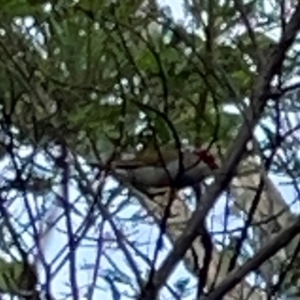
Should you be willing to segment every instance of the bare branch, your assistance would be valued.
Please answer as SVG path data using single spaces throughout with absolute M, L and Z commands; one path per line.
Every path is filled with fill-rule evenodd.
M 240 282 L 241 278 L 243 278 L 252 271 L 258 268 L 264 262 L 272 256 L 278 251 L 282 248 L 286 246 L 289 242 L 299 234 L 300 230 L 300 218 L 298 218 L 296 222 L 291 226 L 287 229 L 283 231 L 279 234 L 270 242 L 266 245 L 251 259 L 240 268 L 236 271 L 230 274 L 211 294 L 206 297 L 201 298 L 201 300 L 214 300 L 221 299 L 227 292 L 233 288 Z
M 268 99 L 267 95 L 270 88 L 271 81 L 276 73 L 281 67 L 285 58 L 286 52 L 292 45 L 300 28 L 300 3 L 299 3 L 279 43 L 270 51 L 269 60 L 258 77 L 255 86 L 251 102 L 246 113 L 246 119 L 235 139 L 229 148 L 223 165 L 213 184 L 209 187 L 207 193 L 203 196 L 202 203 L 199 204 L 191 219 L 188 223 L 181 237 L 175 243 L 173 249 L 153 278 L 153 284 L 150 289 L 143 289 L 139 298 L 145 300 L 155 299 L 159 290 L 164 284 L 169 276 L 197 236 L 199 231 L 199 225 L 203 224 L 203 221 L 221 193 L 231 180 L 239 163 L 242 158 L 247 143 L 252 137 L 253 130 L 259 121 L 263 113 Z M 240 276 L 239 280 L 243 279 Z

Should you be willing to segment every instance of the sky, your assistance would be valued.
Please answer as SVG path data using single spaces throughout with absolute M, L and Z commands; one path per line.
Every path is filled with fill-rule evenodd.
M 80 247 L 76 254 L 78 269 L 77 277 L 79 285 L 89 284 L 91 281 L 92 273 L 86 270 L 95 264 L 96 250 L 101 246 L 104 253 L 107 253 L 107 257 L 102 258 L 98 271 L 98 275 L 107 276 L 110 264 L 116 263 L 123 273 L 125 278 L 130 272 L 121 252 L 113 249 L 114 244 L 109 242 L 99 241 L 99 232 L 102 230 L 100 222 L 95 226 L 96 230 L 87 232 L 90 240 Z M 150 241 L 155 242 L 157 236 L 158 230 L 152 226 L 140 224 L 137 228 L 135 223 L 126 221 L 126 227 L 121 227 L 124 231 L 131 235 L 131 240 L 135 240 L 146 245 L 139 247 L 146 253 L 150 254 L 154 250 L 146 244 Z M 48 263 L 57 257 L 57 261 L 53 264 L 54 270 L 66 256 L 60 249 L 68 242 L 64 233 L 52 232 L 47 238 L 47 246 L 45 250 Z M 69 277 L 68 264 L 61 269 L 52 286 L 52 290 L 56 296 L 68 290 L 66 283 L 70 282 Z M 185 299 L 190 300 L 194 299 L 192 287 L 196 282 L 185 270 L 181 263 L 170 278 L 170 284 L 174 283 L 180 278 L 185 277 L 191 279 L 188 285 L 191 289 L 190 294 Z M 184 20 L 184 15 L 181 6 L 181 1 L 177 0 L 160 0 L 161 5 L 168 4 L 171 8 L 174 18 L 178 20 Z M 296 195 L 293 188 L 279 185 L 283 178 L 272 176 L 272 178 L 288 202 L 294 200 Z M 131 218 L 134 215 L 139 213 L 139 205 L 133 204 L 117 216 L 120 224 L 124 224 L 121 219 Z M 109 296 L 110 286 L 102 280 L 98 281 L 102 291 L 95 293 L 94 299 L 104 297 L 109 300 Z M 28 218 L 24 217 L 21 206 L 13 204 L 10 208 L 14 216 L 18 216 L 19 219 L 25 226 L 28 222 Z M 224 211 L 225 199 L 220 200 L 214 213 L 222 215 Z M 164 244 L 165 248 L 161 253 L 159 261 L 161 262 L 168 252 L 171 246 L 166 240 Z M 73 186 L 71 189 L 71 195 L 72 199 L 76 199 L 80 195 Z M 260 140 L 264 140 L 264 132 L 257 128 L 256 135 Z M 49 213 L 51 219 L 60 214 L 59 210 L 51 210 Z M 81 216 L 75 216 L 73 220 L 75 227 L 80 225 Z M 111 240 L 111 233 L 107 225 L 104 229 L 108 241 Z M 122 290 L 129 294 L 132 292 L 125 285 L 119 284 Z M 61 231 L 66 228 L 65 220 L 60 220 L 59 225 Z M 38 163 L 48 165 L 41 155 Z M 36 205 L 40 206 L 45 201 L 41 197 Z M 239 226 L 241 222 L 233 222 L 231 226 Z M 80 211 L 84 213 L 84 206 L 80 205 Z M 143 266 L 143 261 L 136 256 L 135 257 Z M 298 208 L 294 205 L 294 211 L 299 212 Z M 84 299 L 84 295 L 80 294 L 80 299 Z M 124 201 L 120 197 L 117 202 Z M 32 204 L 35 202 L 31 199 Z M 127 298 L 121 297 L 122 300 Z M 111 181 L 111 185 L 115 184 Z

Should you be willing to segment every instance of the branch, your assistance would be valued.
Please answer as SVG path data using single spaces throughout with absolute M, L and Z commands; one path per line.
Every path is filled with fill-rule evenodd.
M 242 175 L 248 169 L 246 168 L 257 169 L 253 173 L 246 176 L 241 175 L 233 180 L 231 184 L 230 190 L 235 199 L 233 211 L 236 215 L 236 211 L 242 211 L 246 214 L 248 214 L 251 207 L 252 200 L 255 196 L 257 192 L 257 187 L 261 179 L 264 181 L 264 188 L 261 197 L 254 215 L 255 228 L 259 233 L 261 240 L 270 240 L 279 226 L 279 228 L 285 228 L 291 225 L 297 219 L 296 215 L 292 213 L 289 206 L 285 201 L 281 194 L 269 177 L 261 164 L 251 157 L 248 157 L 239 168 Z M 271 266 L 273 258 L 270 263 L 260 266 L 260 271 L 263 278 L 267 280 L 274 275 L 274 271 Z M 290 249 L 294 248 L 295 241 L 285 248 L 287 256 L 292 255 Z M 273 259 L 283 261 L 283 259 L 278 252 Z M 258 249 L 255 244 L 255 249 Z
M 192 213 L 185 200 L 180 197 L 175 198 L 171 210 L 171 216 L 168 221 L 166 234 L 172 243 L 173 244 L 181 235 L 186 223 L 190 218 Z M 156 224 L 159 224 L 168 202 L 168 197 L 164 196 L 158 196 L 153 199 L 148 197 L 132 187 L 128 186 L 132 194 L 138 199 L 140 203 L 147 211 L 147 215 L 153 217 Z M 226 254 L 224 257 L 213 244 L 212 255 L 207 276 L 206 288 L 211 286 L 214 282 L 219 283 L 226 278 L 229 261 Z M 193 247 L 185 254 L 183 261 L 187 270 L 193 274 L 197 278 L 199 275 L 199 269 L 203 269 L 203 263 L 205 259 L 207 247 L 204 247 L 200 239 L 196 239 L 193 243 Z M 239 299 L 245 296 L 249 300 L 266 300 L 265 294 L 258 289 L 253 288 L 246 280 L 242 280 L 240 285 L 236 286 L 232 291 L 233 292 L 224 299 L 229 300 Z
M 276 73 L 282 67 L 286 52 L 292 45 L 295 39 L 297 33 L 300 27 L 300 3 L 299 2 L 296 10 L 287 26 L 285 31 L 280 41 L 270 52 L 269 59 L 262 71 L 258 76 L 251 102 L 246 111 L 246 119 L 235 139 L 228 150 L 222 167 L 219 174 L 216 176 L 215 183 L 210 186 L 207 191 L 188 223 L 181 237 L 175 242 L 174 247 L 153 278 L 153 283 L 150 289 L 142 289 L 139 300 L 149 300 L 156 299 L 158 293 L 160 289 L 165 283 L 171 273 L 194 241 L 198 234 L 199 227 L 204 221 L 207 214 L 223 191 L 229 183 L 234 175 L 237 167 L 243 155 L 247 143 L 252 137 L 253 131 L 260 119 L 262 115 L 268 99 L 267 95 L 270 88 L 270 83 Z M 240 276 L 239 280 L 243 279 Z
M 256 270 L 263 263 L 278 252 L 281 248 L 286 247 L 288 243 L 300 233 L 300 219 L 299 217 L 295 223 L 287 229 L 283 231 L 279 234 L 270 242 L 266 245 L 251 259 L 240 268 L 236 271 L 231 273 L 215 290 L 206 297 L 199 298 L 202 300 L 216 300 L 221 299 L 226 293 L 237 285 L 241 280 L 243 278 L 252 271 Z

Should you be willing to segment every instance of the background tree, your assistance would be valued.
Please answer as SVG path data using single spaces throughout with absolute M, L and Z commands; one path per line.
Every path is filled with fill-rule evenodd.
M 298 33 L 300 26 L 300 4 L 296 1 L 182 1 L 186 20 L 181 23 L 173 19 L 169 7 L 162 7 L 154 1 L 34 1 L 15 0 L 1 2 L 0 28 L 1 162 L 1 227 L 0 290 L 3 294 L 24 299 L 93 299 L 104 295 L 109 299 L 223 299 L 245 299 L 298 298 L 299 229 L 300 225 L 297 209 L 291 209 L 299 197 L 298 147 L 299 123 Z M 182 190 L 170 183 L 186 173 L 180 166 L 182 148 L 200 148 L 214 156 L 215 164 L 202 186 L 200 199 L 189 188 Z M 164 178 L 163 189 L 146 189 L 132 180 L 136 167 L 146 166 L 145 178 Z M 169 180 L 159 172 L 168 166 L 162 153 L 177 153 L 179 175 Z M 284 198 L 280 195 L 279 184 L 284 179 Z M 160 158 L 160 170 L 152 156 Z M 123 173 L 115 166 L 122 161 Z

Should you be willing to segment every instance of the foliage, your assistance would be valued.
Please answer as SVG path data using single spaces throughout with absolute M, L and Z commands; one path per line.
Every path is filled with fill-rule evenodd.
M 96 286 L 97 276 L 101 277 L 101 289 L 108 288 L 115 299 L 120 299 L 120 286 L 130 286 L 128 294 L 136 296 L 139 284 L 145 280 L 140 261 L 135 269 L 132 257 L 136 255 L 149 268 L 149 256 L 138 249 L 139 243 L 135 230 L 144 226 L 153 226 L 137 207 L 139 202 L 130 195 L 122 197 L 121 188 L 108 188 L 93 168 L 118 155 L 135 152 L 158 141 L 159 146 L 175 147 L 174 128 L 181 142 L 191 145 L 210 145 L 221 161 L 229 142 L 234 138 L 244 120 L 246 107 L 254 93 L 255 82 L 268 63 L 269 55 L 279 39 L 271 32 L 280 28 L 283 34 L 291 11 L 297 4 L 286 0 L 284 5 L 275 0 L 273 9 L 265 8 L 265 1 L 201 1 L 182 1 L 190 24 L 181 24 L 172 18 L 168 7 L 162 8 L 154 1 L 98 1 L 94 0 L 64 1 L 11 0 L 1 1 L 0 24 L 0 94 L 1 114 L 0 157 L 4 165 L 1 177 L 1 215 L 8 211 L 19 234 L 18 238 L 29 248 L 39 249 L 38 241 L 43 232 L 37 228 L 40 223 L 50 232 L 55 228 L 67 234 L 70 252 L 64 256 L 62 251 L 50 265 L 54 265 L 61 259 L 61 264 L 70 263 L 70 290 L 76 294 L 80 288 L 75 286 L 73 274 L 76 259 L 72 256 L 82 242 L 90 239 L 111 269 L 104 267 L 98 272 L 102 261 L 95 261 L 92 286 Z M 286 155 L 272 158 L 268 168 L 277 174 L 298 178 L 298 139 L 294 134 L 298 126 L 287 124 L 291 113 L 299 110 L 298 89 L 292 89 L 282 97 L 281 107 L 268 106 L 264 115 L 275 128 L 262 124 L 261 129 L 267 138 L 259 145 L 266 162 L 270 151 L 280 148 Z M 15 294 L 7 282 L 20 281 L 26 263 L 31 275 L 25 273 L 30 282 L 15 284 L 16 289 L 32 289 L 41 278 L 30 279 L 37 271 L 25 261 L 11 262 L 0 259 L 0 288 L 4 293 Z M 282 67 L 277 73 L 280 89 L 284 87 L 289 79 L 299 73 L 297 47 L 299 42 L 296 38 L 295 47 L 289 51 Z M 29 230 L 33 237 L 30 243 L 24 242 L 24 224 L 10 211 L 9 202 L 25 210 Z M 165 285 L 171 296 L 187 295 L 192 281 L 184 276 L 172 286 Z M 125 257 L 136 279 L 131 281 L 129 275 L 111 259 L 111 255 Z M 58 229 L 59 216 L 50 225 L 43 209 L 48 213 L 60 209 L 66 225 L 63 229 Z M 223 241 L 232 237 L 227 231 L 224 220 Z M 248 236 L 248 244 L 243 246 L 241 253 L 252 247 Z M 91 228 L 98 234 L 97 238 L 89 236 Z M 291 272 L 290 281 L 297 277 L 297 272 Z M 282 295 L 290 288 L 287 280 Z M 46 268 L 47 263 L 41 258 L 39 262 Z M 69 187 L 75 190 L 73 200 Z M 90 289 L 88 293 L 91 300 L 93 293 Z M 51 280 L 56 276 L 49 271 Z M 135 237 L 131 240 L 128 231 Z M 239 112 L 229 112 L 229 108 Z M 23 156 L 22 151 L 30 153 Z
M 23 261 L 18 261 L 8 262 L 4 259 L 0 259 L 0 264 L 1 269 L 0 276 L 0 286 L 1 292 L 17 295 L 29 293 L 32 293 L 36 286 L 37 282 L 37 277 L 35 267 L 29 264 L 25 266 Z

